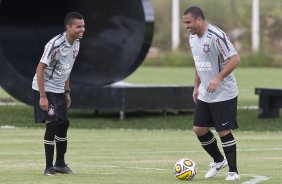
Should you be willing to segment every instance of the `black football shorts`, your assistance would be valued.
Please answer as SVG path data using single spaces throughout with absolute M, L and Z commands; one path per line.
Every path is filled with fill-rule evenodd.
M 225 130 L 235 129 L 239 128 L 238 124 L 237 123 L 237 97 L 234 98 L 226 101 L 211 103 L 204 102 L 200 100 L 197 101 L 197 103 L 194 116 L 194 126 L 205 127 L 214 127 L 217 132 Z
M 46 121 L 50 122 L 51 121 L 56 121 L 59 123 L 64 123 L 68 121 L 66 97 L 64 93 L 58 93 L 46 92 L 46 95 L 49 103 L 48 110 L 49 111 L 44 111 L 40 108 L 39 104 L 40 96 L 39 91 L 35 90 L 33 90 L 34 104 L 34 112 L 35 122 L 38 123 L 45 123 Z

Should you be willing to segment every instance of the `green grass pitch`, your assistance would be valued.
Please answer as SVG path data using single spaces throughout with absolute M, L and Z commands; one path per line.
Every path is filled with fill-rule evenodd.
M 227 169 L 223 169 L 217 176 L 209 180 L 204 179 L 204 174 L 208 167 L 210 159 L 200 146 L 193 132 L 189 130 L 151 130 L 109 129 L 75 129 L 71 128 L 68 136 L 69 140 L 68 153 L 66 156 L 68 164 L 77 174 L 73 175 L 60 175 L 53 177 L 49 177 L 43 176 L 44 163 L 43 140 L 44 128 L 0 128 L 0 183 L 10 184 L 51 183 L 66 183 L 70 184 L 74 183 L 121 184 L 180 184 L 185 182 L 176 179 L 173 173 L 173 167 L 175 162 L 180 158 L 187 157 L 193 160 L 197 163 L 198 172 L 195 178 L 191 183 L 197 184 L 208 183 L 224 184 L 225 180 Z M 233 133 L 237 139 L 238 155 L 238 166 L 241 176 L 241 180 L 232 183 L 256 182 L 263 181 L 262 183 L 282 183 L 282 178 L 281 174 L 282 166 L 282 143 L 281 145 L 282 136 L 281 132 L 268 132 L 236 131 Z
M 192 125 L 192 114 L 161 116 L 149 116 L 127 117 L 123 122 L 116 117 L 96 117 L 90 112 L 71 112 L 71 127 L 69 133 L 69 144 L 67 158 L 68 165 L 78 174 L 72 175 L 61 175 L 54 177 L 47 177 L 43 176 L 44 165 L 43 128 L 34 124 L 32 108 L 24 105 L 0 106 L 0 125 L 7 128 L 0 128 L 0 183 L 11 184 L 64 184 L 82 183 L 111 184 L 176 184 L 187 183 L 178 180 L 174 177 L 173 170 L 174 163 L 180 158 L 187 157 L 197 162 L 198 172 L 195 178 L 191 183 L 200 184 L 210 183 L 225 184 L 226 168 L 214 178 L 206 181 L 203 177 L 211 160 L 203 150 L 191 129 Z M 239 131 L 233 132 L 237 139 L 238 155 L 238 166 L 242 180 L 230 183 L 254 184 L 258 183 L 281 184 L 282 180 L 281 172 L 282 168 L 282 118 L 270 119 L 257 119 L 257 110 L 248 110 L 238 109 Z M 280 68 L 239 68 L 235 71 L 239 88 L 239 106 L 256 106 L 258 102 L 258 96 L 254 94 L 254 87 L 268 87 L 281 88 L 281 81 L 282 73 Z M 127 78 L 125 82 L 140 84 L 168 84 L 193 85 L 194 68 L 186 68 L 146 67 L 140 67 L 134 74 Z M 0 89 L 0 100 L 10 98 L 7 93 Z M 9 129 L 6 125 L 10 125 L 18 127 Z

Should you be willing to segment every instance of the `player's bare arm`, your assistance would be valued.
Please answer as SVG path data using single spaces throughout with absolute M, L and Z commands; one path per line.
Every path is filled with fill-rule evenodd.
M 221 72 L 219 73 L 211 80 L 207 90 L 210 94 L 211 93 L 215 92 L 219 85 L 221 81 L 233 71 L 237 66 L 240 62 L 240 58 L 238 54 L 232 56 L 229 61 L 225 66 Z
M 70 90 L 70 85 L 69 78 L 68 78 L 65 83 L 65 96 L 66 94 L 67 107 L 69 107 L 71 103 Z
M 194 103 L 198 103 L 197 102 L 199 91 L 200 79 L 196 70 L 195 68 L 195 72 L 194 87 L 193 94 L 192 95 Z
M 217 75 L 218 79 L 219 77 L 221 81 L 222 80 L 232 72 L 237 66 L 240 62 L 240 58 L 238 54 L 237 54 L 233 56 L 232 56 L 229 61 L 224 67 L 222 71 Z
M 47 65 L 41 62 L 39 62 L 39 63 L 36 70 L 37 77 L 37 81 L 40 95 L 40 99 L 39 104 L 42 109 L 46 111 L 48 110 L 48 98 L 47 100 L 44 84 L 44 71 L 47 66 Z
M 65 88 L 64 86 L 65 91 L 66 91 L 70 90 L 70 86 L 69 77 L 68 78 L 65 82 Z

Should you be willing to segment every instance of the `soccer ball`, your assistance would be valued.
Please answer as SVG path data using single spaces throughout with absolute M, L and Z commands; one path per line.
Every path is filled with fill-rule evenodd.
M 192 180 L 195 176 L 197 171 L 196 165 L 194 161 L 190 159 L 186 158 L 183 158 L 179 160 L 175 163 L 174 169 L 174 173 L 177 178 L 181 180 L 185 180 L 188 181 Z

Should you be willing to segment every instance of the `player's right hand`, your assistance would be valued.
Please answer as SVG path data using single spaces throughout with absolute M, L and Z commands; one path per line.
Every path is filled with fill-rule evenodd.
M 46 96 L 42 96 L 44 97 L 40 97 L 40 99 L 39 104 L 41 109 L 45 111 L 48 111 L 48 100 Z
M 199 92 L 198 88 L 194 87 L 193 94 L 192 95 L 194 103 L 197 104 L 197 101 Z

